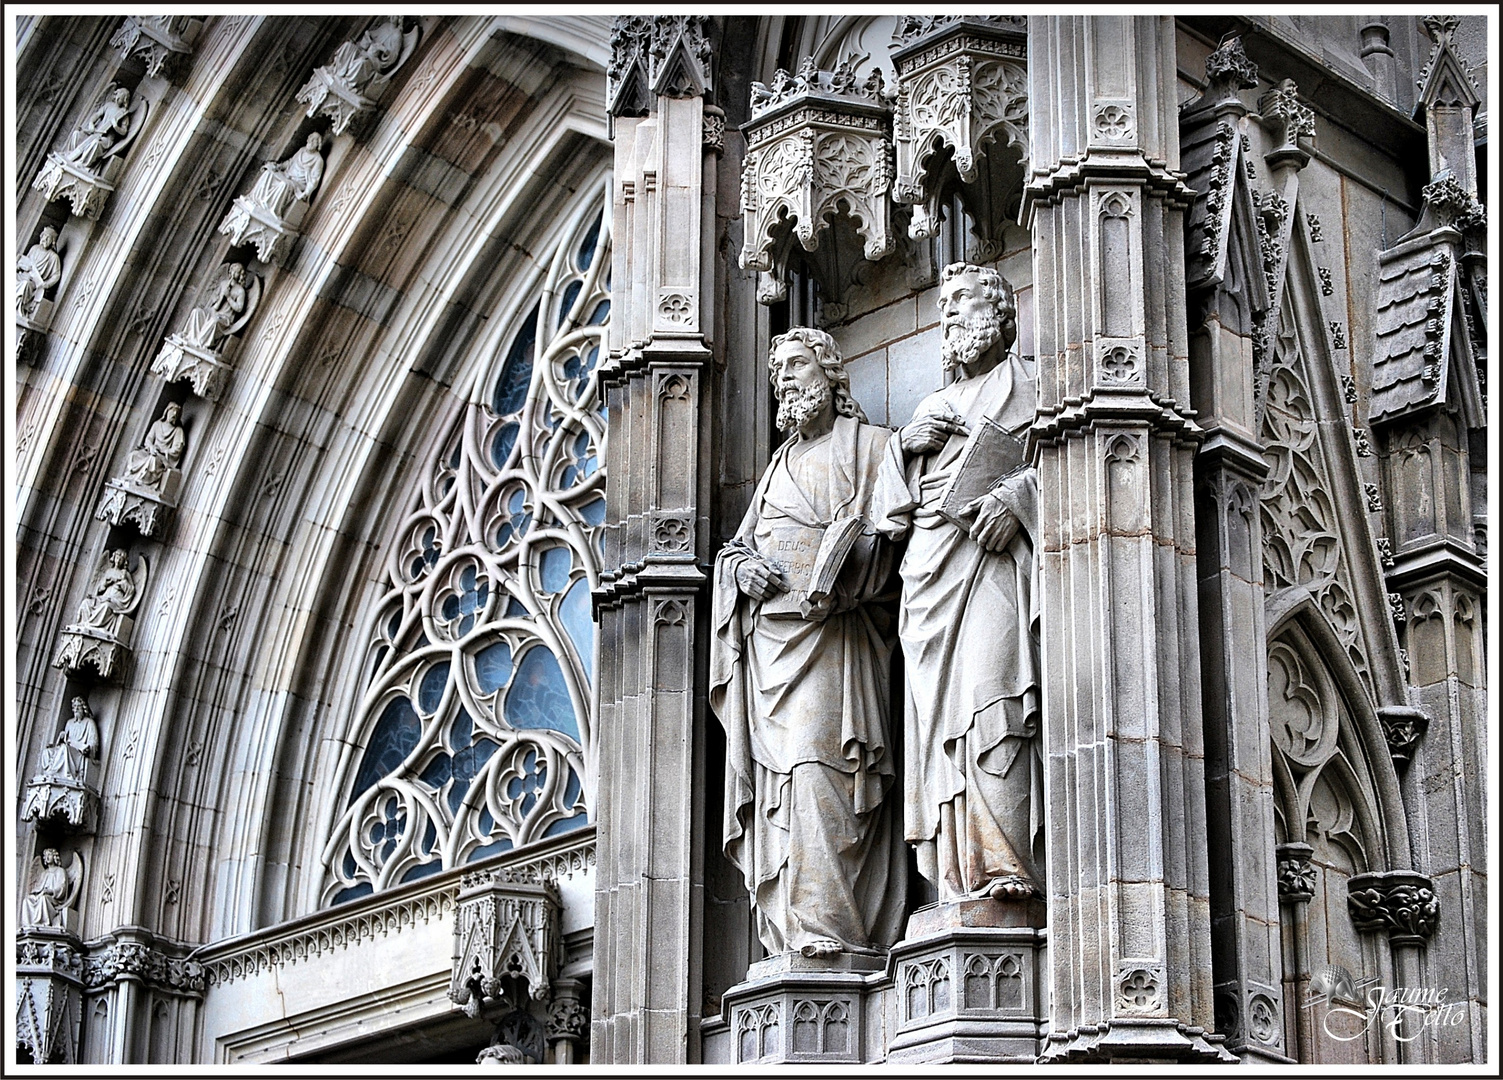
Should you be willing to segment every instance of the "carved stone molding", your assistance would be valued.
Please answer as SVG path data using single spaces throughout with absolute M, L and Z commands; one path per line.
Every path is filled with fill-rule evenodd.
M 110 46 L 118 50 L 122 62 L 133 56 L 140 56 L 145 63 L 148 77 L 164 75 L 171 79 L 183 64 L 179 62 L 191 57 L 194 45 L 203 26 L 203 18 L 180 15 L 154 15 L 150 16 L 127 16 L 110 41 Z
M 92 946 L 83 966 L 83 980 L 88 989 L 95 990 L 117 983 L 123 979 L 133 979 L 158 990 L 180 995 L 200 997 L 206 990 L 206 977 L 203 965 L 192 959 L 175 956 L 145 942 L 129 940 L 109 941 L 103 948 Z
M 29 1052 L 32 1062 L 70 1064 L 77 1060 L 84 963 L 78 940 L 72 935 L 59 931 L 27 929 L 17 937 L 16 1006 L 17 1046 Z
M 607 104 L 612 116 L 646 116 L 654 96 L 686 97 L 703 95 L 712 88 L 711 45 L 707 34 L 709 17 L 704 15 L 634 16 L 617 16 L 612 25 L 611 58 L 607 71 Z
M 97 220 L 122 170 L 124 153 L 143 127 L 148 109 L 146 99 L 134 96 L 126 89 L 112 82 L 94 109 L 70 135 L 67 147 L 50 153 L 31 186 L 42 193 L 47 202 L 68 198 L 74 216 Z
M 462 878 L 455 909 L 455 944 L 452 977 L 447 996 L 472 1017 L 478 1016 L 484 999 L 498 999 L 508 994 L 507 979 L 525 980 L 528 995 L 534 1000 L 546 1000 L 550 995 L 550 980 L 555 976 L 559 904 L 556 890 L 549 882 L 527 879 L 531 876 L 502 870 L 469 873 Z
M 1355 929 L 1364 932 L 1388 931 L 1391 943 L 1425 945 L 1433 935 L 1439 918 L 1439 901 L 1429 876 L 1407 871 L 1360 873 L 1348 881 L 1348 909 Z
M 1286 903 L 1307 903 L 1313 896 L 1317 885 L 1316 872 L 1311 860 L 1313 849 L 1310 845 L 1301 843 L 1279 844 L 1276 849 L 1277 859 L 1276 876 L 1279 900 Z
M 793 239 L 808 253 L 818 249 L 829 218 L 844 208 L 864 241 L 861 255 L 876 262 L 894 250 L 888 196 L 892 179 L 890 115 L 880 92 L 880 71 L 858 85 L 854 72 L 859 60 L 852 57 L 833 72 L 817 71 L 809 59 L 795 76 L 780 69 L 771 85 L 752 84 L 752 119 L 743 128 L 749 147 L 742 166 L 741 207 L 747 218 L 740 267 L 759 271 L 758 300 L 767 305 L 785 297 Z M 810 261 L 829 301 L 838 302 L 844 284 Z
M 397 70 L 406 62 L 418 45 L 421 30 L 416 26 L 403 32 L 403 16 L 393 15 L 383 17 L 356 40 L 341 43 L 329 64 L 316 68 L 294 99 L 301 104 L 307 104 L 307 117 L 326 116 L 332 120 L 332 135 L 342 135 L 356 117 L 371 112 Z
M 1397 769 L 1407 766 L 1416 747 L 1427 731 L 1430 719 L 1428 714 L 1420 709 L 1404 706 L 1389 706 L 1378 708 L 1377 714 L 1387 742 L 1390 754 Z
M 93 666 L 102 679 L 112 679 L 130 655 L 130 641 L 134 623 L 133 615 L 145 590 L 149 567 L 145 555 L 138 556 L 135 568 L 130 569 L 128 553 L 122 549 L 107 552 L 79 608 L 76 622 L 65 626 L 60 635 L 60 648 L 52 665 L 74 674 L 86 666 Z
M 960 182 L 970 185 L 982 177 L 980 165 L 988 144 L 1000 140 L 1019 149 L 1025 172 L 1028 155 L 1028 92 L 1026 58 L 1027 32 L 1014 17 L 900 17 L 892 58 L 897 72 L 897 96 L 893 119 L 897 166 L 893 200 L 914 206 L 909 232 L 912 238 L 934 237 L 938 229 L 942 179 L 939 152 L 948 146 Z

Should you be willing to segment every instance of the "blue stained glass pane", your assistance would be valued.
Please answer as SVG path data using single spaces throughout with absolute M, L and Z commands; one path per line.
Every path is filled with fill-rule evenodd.
M 570 311 L 582 288 L 582 281 L 574 280 L 564 290 L 559 306 L 558 320 L 561 325 L 567 318 Z
M 578 508 L 580 515 L 587 524 L 597 526 L 604 524 L 606 508 L 604 499 L 596 499 Z
M 562 592 L 568 585 L 569 575 L 573 565 L 572 551 L 568 547 L 558 546 L 547 549 L 541 554 L 539 572 L 543 592 L 552 593 Z
M 534 307 L 518 331 L 507 354 L 493 394 L 492 409 L 498 415 L 504 416 L 517 412 L 525 402 L 531 378 L 533 355 L 536 343 L 538 309 Z
M 350 803 L 379 779 L 395 770 L 416 746 L 421 732 L 421 723 L 410 702 L 403 696 L 392 700 L 383 711 L 369 739 L 351 791 Z
M 590 592 L 587 578 L 580 578 L 568 590 L 560 604 L 559 611 L 560 618 L 586 671 L 592 678 L 594 665 L 594 647 Z
M 420 879 L 438 873 L 442 868 L 442 860 L 435 860 L 412 867 L 401 876 L 401 882 L 408 882 Z
M 571 767 L 569 768 L 563 805 L 568 808 L 576 808 L 582 793 L 582 783 L 575 769 Z
M 490 454 L 494 465 L 498 468 L 504 468 L 516 443 L 519 432 L 519 424 L 512 422 L 504 425 L 499 429 L 492 442 Z
M 447 660 L 433 665 L 424 675 L 419 686 L 418 698 L 419 708 L 424 714 L 431 714 L 438 708 L 449 676 L 450 664 Z
M 397 611 L 392 617 L 387 626 L 387 636 L 394 639 L 400 627 L 401 619 L 401 612 Z
M 598 303 L 588 320 L 587 325 L 599 325 L 604 324 L 608 317 L 610 312 L 610 302 L 608 300 Z
M 352 851 L 347 849 L 341 864 L 343 873 L 346 878 L 352 878 L 358 873 L 358 867 Z
M 474 660 L 477 681 L 483 694 L 491 694 L 505 684 L 511 673 L 511 651 L 508 643 L 501 641 L 488 646 L 475 655 Z M 451 747 L 458 745 L 451 741 Z M 468 732 L 464 737 L 468 740 Z
M 506 611 L 506 617 L 513 618 L 529 618 L 530 614 L 523 604 L 516 598 L 512 597 L 509 601 Z
M 446 621 L 451 621 L 458 617 L 460 613 L 460 605 L 459 596 L 451 595 L 445 598 L 441 606 L 441 610 L 443 617 Z
M 462 637 L 470 632 L 474 624 L 475 620 L 474 615 L 466 615 L 461 621 L 458 628 L 458 636 Z
M 441 752 L 427 765 L 419 776 L 419 780 L 435 791 L 440 790 L 451 777 L 451 759 L 449 755 Z
M 577 722 L 558 661 L 547 647 L 539 645 L 529 649 L 521 661 L 506 696 L 505 715 L 507 721 L 514 729 L 553 730 L 566 734 L 575 740 L 579 739 Z
M 373 889 L 371 883 L 363 882 L 357 885 L 341 890 L 334 895 L 333 904 L 337 905 L 371 895 Z
M 472 862 L 493 855 L 512 850 L 513 846 L 509 839 L 504 837 L 491 843 L 472 850 L 466 858 L 465 862 Z
M 550 824 L 544 831 L 542 835 L 546 837 L 555 836 L 584 827 L 588 824 L 587 814 L 580 813 L 572 817 L 558 820 Z
M 582 240 L 577 252 L 576 263 L 581 272 L 588 270 L 592 263 L 599 236 L 601 224 L 601 218 L 597 217 Z
M 478 820 L 478 825 L 481 835 L 488 835 L 494 827 L 495 822 L 493 817 L 488 809 L 483 809 Z
M 453 769 L 454 784 L 449 793 L 448 800 L 451 812 L 456 812 L 474 778 L 498 748 L 497 744 L 487 738 L 479 738 L 472 747 L 468 746 L 455 753 Z
M 452 722 L 447 740 L 447 745 L 451 752 L 457 755 L 469 745 L 473 731 L 473 721 L 466 710 L 461 706 Z
M 431 818 L 427 824 L 421 843 L 421 850 L 424 855 L 431 854 L 437 842 L 437 835 L 436 828 Z

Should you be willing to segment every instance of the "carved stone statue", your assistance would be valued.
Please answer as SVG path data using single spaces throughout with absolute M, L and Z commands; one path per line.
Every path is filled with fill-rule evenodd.
M 98 630 L 111 636 L 118 636 L 122 619 L 133 611 L 139 600 L 137 582 L 128 568 L 128 556 L 126 551 L 118 549 L 108 552 L 92 583 L 89 591 L 80 604 L 76 625 Z
M 280 263 L 290 249 L 303 215 L 323 176 L 325 166 L 322 154 L 323 138 L 317 131 L 307 136 L 305 145 L 283 162 L 268 161 L 249 194 L 236 198 L 229 213 L 219 227 L 219 232 L 230 235 L 232 244 L 255 243 L 258 258 L 267 263 Z
M 74 215 L 93 219 L 98 217 L 113 186 L 125 150 L 143 126 L 147 109 L 145 98 L 134 98 L 129 90 L 111 83 L 100 102 L 70 135 L 66 147 L 50 154 L 32 184 L 49 202 L 64 196 L 69 197 Z
M 774 340 L 770 365 L 778 402 L 777 424 L 792 436 L 773 456 L 737 534 L 715 561 L 710 700 L 727 733 L 724 851 L 745 876 L 763 944 L 773 956 L 796 951 L 814 957 L 885 950 L 898 938 L 904 896 L 901 842 L 885 795 L 895 776 L 889 727 L 890 620 L 876 603 L 892 566 L 889 554 L 866 518 L 888 431 L 866 423 L 833 340 L 821 331 L 798 327 Z
M 282 217 L 293 202 L 307 202 L 318 187 L 324 171 L 324 161 L 321 155 L 322 137 L 317 131 L 308 135 L 304 146 L 281 163 L 267 161 L 249 197 L 258 208 L 278 217 Z
M 226 339 L 238 333 L 254 314 L 261 294 L 261 280 L 239 263 L 221 264 L 206 286 L 198 303 L 190 312 L 182 328 L 168 336 L 152 365 L 152 370 L 170 382 L 186 379 L 191 381 L 195 394 L 216 401 L 230 367 L 221 361 Z
M 57 231 L 49 226 L 42 229 L 36 243 L 18 259 L 16 287 L 16 313 L 20 319 L 31 321 L 36 319 L 45 298 L 45 293 L 57 285 L 61 278 L 61 257 L 56 247 Z
M 416 27 L 403 33 L 401 16 L 388 16 L 366 31 L 355 41 L 347 41 L 340 45 L 329 64 L 315 69 L 309 81 L 299 90 L 296 101 L 308 104 L 307 116 L 326 115 L 332 119 L 332 134 L 342 135 L 354 117 L 368 110 L 387 85 L 390 78 L 417 46 L 419 31 Z
M 33 860 L 30 891 L 23 902 L 20 921 L 22 926 L 75 930 L 76 914 L 72 909 L 79 892 L 82 873 L 81 859 L 75 851 L 69 865 L 64 867 L 60 853 L 54 848 L 46 848 L 38 859 Z
M 164 409 L 161 417 L 151 425 L 140 447 L 130 452 L 126 460 L 125 480 L 147 490 L 160 491 L 169 471 L 176 468 L 181 460 L 185 446 L 185 432 L 178 422 L 181 414 L 181 406 L 170 402 Z
M 1010 347 L 1017 333 L 1012 288 L 994 270 L 954 263 L 943 271 L 940 298 L 943 364 L 954 380 L 919 403 L 913 419 L 889 442 L 872 510 L 878 529 L 892 538 L 910 538 L 900 569 L 903 583 L 899 634 L 906 662 L 905 787 L 906 836 L 917 849 L 919 870 L 937 886 L 942 900 L 966 897 L 1021 898 L 1043 894 L 1033 850 L 1041 815 L 1041 766 L 1035 741 L 1040 701 L 1033 542 L 1037 532 L 1037 480 L 1033 468 L 1020 464 L 997 476 L 981 471 L 982 494 L 959 507 L 946 502 L 952 479 L 961 484 L 958 467 L 972 435 L 986 428 L 1021 437 L 1035 417 L 1036 395 L 1034 377 Z M 998 458 L 967 456 L 967 469 Z
M 43 750 L 40 761 L 40 776 L 51 779 L 62 779 L 82 784 L 88 781 L 89 762 L 97 759 L 100 740 L 99 729 L 85 698 L 76 695 L 71 702 L 72 715 L 54 743 Z

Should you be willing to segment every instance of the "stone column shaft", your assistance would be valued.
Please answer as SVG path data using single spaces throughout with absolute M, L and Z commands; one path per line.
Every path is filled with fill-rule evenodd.
M 1172 17 L 1030 17 L 1033 175 L 1024 199 L 1033 237 L 1040 409 L 1035 428 L 1043 530 L 1041 557 L 1052 1011 L 1046 1059 L 1225 1060 L 1226 1051 L 1204 1033 L 1213 1025 L 1192 467 L 1199 431 L 1189 416 L 1183 220 L 1190 193 L 1179 178 Z

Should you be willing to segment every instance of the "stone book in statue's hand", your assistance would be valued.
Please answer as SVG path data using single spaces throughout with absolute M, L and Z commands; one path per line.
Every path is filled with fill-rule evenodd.
M 794 525 L 777 526 L 771 530 L 770 551 L 762 552 L 764 559 L 783 573 L 788 584 L 788 590 L 762 601 L 760 611 L 763 616 L 806 618 L 810 604 L 817 604 L 831 591 L 863 525 L 862 517 L 840 519 L 825 528 Z
M 997 482 L 1026 464 L 1025 444 L 992 419 L 983 417 L 973 428 L 954 468 L 954 474 L 943 492 L 938 511 L 946 520 L 963 528 L 970 524 L 964 511 L 972 502 L 991 491 Z

